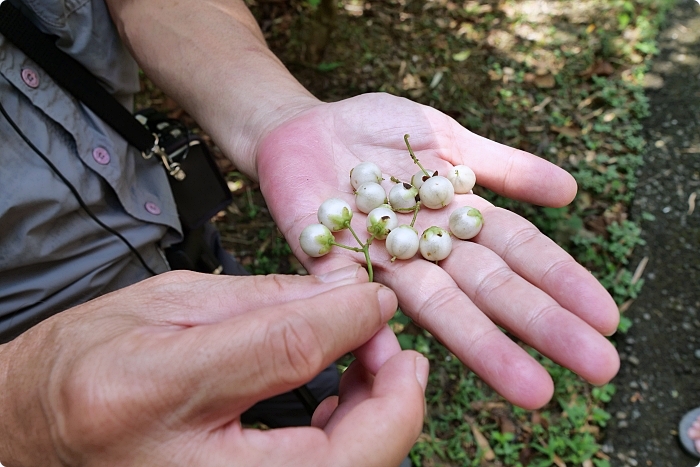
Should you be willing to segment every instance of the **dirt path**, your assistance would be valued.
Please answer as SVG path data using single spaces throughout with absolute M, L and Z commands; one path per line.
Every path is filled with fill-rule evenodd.
M 679 0 L 677 7 L 670 14 L 660 40 L 661 55 L 655 60 L 649 82 L 655 89 L 649 89 L 652 116 L 646 121 L 647 150 L 645 166 L 640 174 L 633 214 L 639 220 L 644 212 L 654 215 L 655 220 L 644 220 L 642 224 L 646 246 L 637 248 L 631 264 L 636 265 L 649 258 L 642 277 L 646 280 L 642 293 L 626 313 L 634 323 L 628 334 L 616 337 L 622 360 L 622 368 L 616 380 L 617 392 L 608 408 L 614 417 L 609 423 L 604 449 L 611 457 L 611 466 L 638 466 L 689 467 L 698 465 L 698 460 L 686 455 L 677 440 L 677 423 L 686 411 L 700 405 L 700 249 L 700 6 L 693 0 Z M 693 210 L 696 195 L 697 208 Z

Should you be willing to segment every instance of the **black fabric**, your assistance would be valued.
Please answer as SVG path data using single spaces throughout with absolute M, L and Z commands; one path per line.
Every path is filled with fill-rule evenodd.
M 82 65 L 57 47 L 53 38 L 43 33 L 7 0 L 0 4 L 0 33 L 32 59 L 60 85 L 99 116 L 132 145 L 143 152 L 147 152 L 154 146 L 155 138 L 126 109 L 98 83 L 95 77 Z
M 257 403 L 242 415 L 242 422 L 246 424 L 263 423 L 271 428 L 278 428 L 296 426 L 310 426 L 311 416 L 294 392 L 288 392 Z M 332 395 L 338 395 L 340 376 L 335 364 L 331 364 L 320 374 L 305 386 L 318 402 Z

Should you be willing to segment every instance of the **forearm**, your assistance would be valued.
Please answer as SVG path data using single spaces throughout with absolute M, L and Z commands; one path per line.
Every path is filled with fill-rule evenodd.
M 268 48 L 253 16 L 241 0 L 183 0 L 179 2 L 164 0 L 107 0 L 113 18 L 123 38 L 146 74 L 169 95 L 186 108 L 209 133 L 240 170 L 257 179 L 255 159 L 258 144 L 269 131 L 292 115 L 319 102 L 300 85 Z

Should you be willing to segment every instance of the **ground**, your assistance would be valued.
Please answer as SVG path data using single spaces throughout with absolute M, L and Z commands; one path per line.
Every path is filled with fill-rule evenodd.
M 623 365 L 614 382 L 618 390 L 608 408 L 615 418 L 607 428 L 604 449 L 613 459 L 612 465 L 671 467 L 696 466 L 699 460 L 686 455 L 676 440 L 678 424 L 684 412 L 700 405 L 700 237 L 700 209 L 694 210 L 695 197 L 700 191 L 700 18 L 696 1 L 679 2 L 671 13 L 660 39 L 661 52 L 652 65 L 653 79 L 649 81 L 656 89 L 648 89 L 652 114 L 643 124 L 649 145 L 641 172 L 632 212 L 633 217 L 642 219 L 642 237 L 647 244 L 636 249 L 631 264 L 647 263 L 643 275 L 645 282 L 640 295 L 625 313 L 634 322 L 628 333 L 616 338 Z

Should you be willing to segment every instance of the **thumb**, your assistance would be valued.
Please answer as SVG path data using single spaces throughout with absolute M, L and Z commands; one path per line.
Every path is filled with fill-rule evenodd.
M 392 317 L 397 305 L 397 299 L 391 290 L 377 283 L 366 283 L 342 286 L 315 296 L 283 303 L 238 316 L 214 325 L 197 326 L 182 331 L 177 354 L 182 399 L 188 401 L 191 418 L 204 417 L 216 424 L 226 423 L 257 401 L 285 392 L 306 383 L 333 361 L 367 341 Z M 213 420 L 209 419 L 211 414 L 221 414 Z

